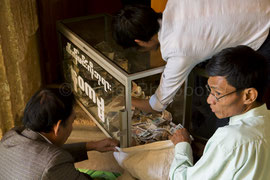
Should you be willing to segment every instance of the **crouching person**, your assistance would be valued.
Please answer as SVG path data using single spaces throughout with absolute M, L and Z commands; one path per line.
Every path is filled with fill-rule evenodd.
M 191 143 L 190 137 L 186 129 L 178 130 L 173 136 L 171 140 L 175 145 L 175 154 L 173 162 L 170 169 L 170 179 L 174 180 L 187 179 L 222 179 L 226 180 L 231 179 L 269 179 L 270 175 L 270 153 L 269 149 L 270 143 L 270 112 L 262 101 L 263 91 L 267 81 L 266 63 L 264 58 L 255 51 L 246 46 L 237 46 L 237 47 L 225 49 L 211 58 L 206 68 L 209 76 L 207 88 L 209 92 L 207 101 L 215 115 L 220 119 L 230 117 L 229 124 L 222 128 L 218 128 L 214 134 L 208 141 L 205 147 L 203 155 L 197 163 L 193 165 Z
M 74 95 L 70 94 L 69 96 L 60 94 L 58 89 L 42 89 L 35 94 L 29 101 L 26 106 L 23 119 L 23 127 L 16 127 L 5 134 L 0 143 L 0 173 L 1 179 L 18 179 L 22 180 L 37 179 L 55 179 L 60 180 L 87 179 L 91 179 L 89 176 L 76 170 L 73 163 L 87 159 L 87 151 L 95 150 L 101 152 L 110 151 L 114 151 L 118 143 L 117 141 L 108 138 L 100 141 L 92 142 L 69 144 L 64 144 L 70 135 L 72 130 L 72 125 L 76 116 L 73 110 Z

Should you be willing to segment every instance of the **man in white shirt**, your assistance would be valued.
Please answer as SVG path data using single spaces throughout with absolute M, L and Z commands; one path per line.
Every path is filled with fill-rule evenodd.
M 262 102 L 262 97 L 266 84 L 267 76 L 266 59 L 257 52 L 246 46 L 237 46 L 237 47 L 225 49 L 211 58 L 206 68 L 209 75 L 207 88 L 210 93 L 207 100 L 212 110 L 219 119 L 223 118 L 230 117 L 229 125 L 218 129 L 208 141 L 205 147 L 202 157 L 193 165 L 192 149 L 190 145 L 191 141 L 188 133 L 186 129 L 181 129 L 176 132 L 171 139 L 175 146 L 175 153 L 173 162 L 170 169 L 170 180 L 190 179 L 194 180 L 203 178 L 208 179 L 269 179 L 270 175 L 270 153 L 269 149 L 270 141 L 270 112 Z
M 163 73 L 161 77 L 160 84 L 154 95 L 151 96 L 150 101 L 146 100 L 133 99 L 132 105 L 145 111 L 163 111 L 173 100 L 173 98 L 180 87 L 183 83 L 194 66 L 208 59 L 216 53 L 227 47 L 233 47 L 239 45 L 246 45 L 255 50 L 259 49 L 265 41 L 269 33 L 270 23 L 270 0 L 228 0 L 224 1 L 216 0 L 168 0 L 166 7 L 162 15 L 156 13 L 150 8 L 139 6 L 130 6 L 123 9 L 115 18 L 113 26 L 114 36 L 117 42 L 124 47 L 140 47 L 146 50 L 156 49 L 160 43 L 162 57 L 167 63 Z M 270 63 L 270 48 L 268 48 L 269 60 Z

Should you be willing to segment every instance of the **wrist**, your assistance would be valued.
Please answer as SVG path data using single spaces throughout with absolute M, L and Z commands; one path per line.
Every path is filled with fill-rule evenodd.
M 95 146 L 96 143 L 92 141 L 88 142 L 86 144 L 86 150 L 89 151 L 96 150 L 96 144 Z

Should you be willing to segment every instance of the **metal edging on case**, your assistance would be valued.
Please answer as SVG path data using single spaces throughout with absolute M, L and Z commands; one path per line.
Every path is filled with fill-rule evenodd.
M 130 78 L 130 80 L 134 80 L 163 72 L 164 66 L 159 67 L 131 74 L 126 73 L 126 72 L 112 62 L 105 56 L 96 50 L 90 45 L 78 36 L 75 34 L 64 25 L 58 22 L 57 25 L 58 30 L 69 40 L 77 46 L 85 53 L 91 58 L 98 61 L 94 61 L 102 67 L 120 82 L 124 84 L 128 82 L 128 78 Z M 87 46 L 84 45 L 86 44 Z M 110 67 L 112 66 L 113 68 Z M 116 69 L 117 71 L 114 70 Z
M 89 16 L 76 17 L 62 20 L 60 20 L 60 22 L 67 23 L 77 22 L 78 20 L 82 21 L 83 20 L 94 19 L 100 17 L 102 17 L 111 16 L 111 15 L 104 13 L 102 14 L 96 14 Z
M 155 75 L 163 72 L 165 66 L 158 67 L 131 74 L 129 74 L 121 68 L 115 64 L 108 58 L 98 51 L 92 46 L 85 41 L 66 26 L 63 22 L 76 22 L 79 18 L 70 19 L 57 22 L 57 32 L 64 37 L 75 45 L 95 62 L 111 75 L 114 78 L 120 82 L 125 88 L 125 109 L 122 111 L 120 111 L 121 121 L 121 129 L 124 131 L 120 135 L 120 139 L 123 144 L 122 145 L 127 147 L 131 146 L 132 140 L 131 128 L 132 126 L 132 113 L 131 108 L 132 106 L 131 97 L 132 81 L 153 75 Z M 87 113 L 89 117 L 93 119 L 93 120 L 106 136 L 112 137 L 106 129 L 101 125 L 99 121 L 95 119 L 87 109 L 81 104 L 79 100 L 76 100 L 83 110 Z M 93 19 L 90 17 L 84 17 L 80 19 Z M 102 17 L 102 15 L 97 15 L 94 17 Z M 106 25 L 106 17 L 104 15 L 105 21 Z
M 65 25 L 58 23 L 57 26 L 58 30 L 70 41 L 75 44 L 78 48 L 85 53 L 92 59 L 100 66 L 114 77 L 120 82 L 123 84 L 124 84 L 127 82 L 127 78 L 125 78 L 129 75 L 126 72 L 109 60 L 107 60 L 107 57 L 97 51 L 86 42 L 66 27 Z
M 119 111 L 120 117 L 119 115 L 120 119 L 120 147 L 123 148 L 127 147 L 129 146 L 128 141 L 129 143 L 128 138 L 128 127 L 126 119 L 127 115 L 127 111 L 124 109 L 125 110 L 120 110 L 120 113 Z
M 130 94 L 132 86 L 131 84 L 131 80 L 130 80 L 127 82 L 127 86 L 125 86 L 125 94 L 126 98 L 125 99 L 127 115 L 126 117 L 127 123 L 127 141 L 128 139 L 127 144 L 129 148 L 131 145 L 131 127 L 132 123 L 131 125 L 132 117 L 131 118 L 132 114 L 131 111 L 132 103 L 131 94 Z

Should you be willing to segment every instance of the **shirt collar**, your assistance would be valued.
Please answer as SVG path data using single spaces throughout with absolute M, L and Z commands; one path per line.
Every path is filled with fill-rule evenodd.
M 37 133 L 45 139 L 48 143 L 52 144 L 52 142 L 47 138 L 43 135 L 41 133 L 37 132 Z
M 255 117 L 260 116 L 262 115 L 264 111 L 268 111 L 266 105 L 267 104 L 264 104 L 260 106 L 252 109 L 247 112 L 243 114 L 237 115 L 230 117 L 229 125 L 242 124 L 242 120 L 246 119 L 250 117 Z

